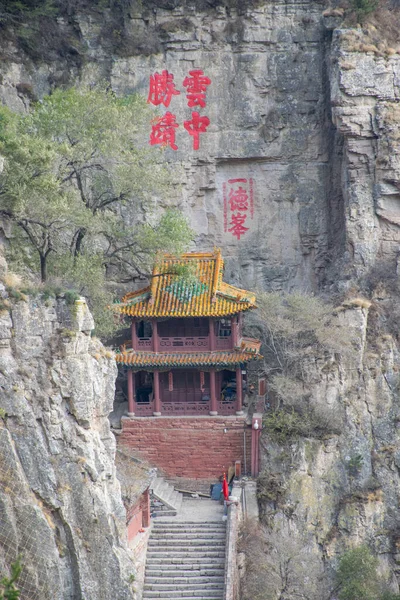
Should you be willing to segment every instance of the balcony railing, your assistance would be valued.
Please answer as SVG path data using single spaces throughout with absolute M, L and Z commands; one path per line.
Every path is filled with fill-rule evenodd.
M 137 341 L 137 346 L 135 349 L 139 351 L 151 351 L 152 349 L 152 338 L 138 338 Z
M 189 337 L 158 337 L 158 347 L 154 350 L 157 352 L 192 352 L 211 351 L 209 336 L 193 336 Z M 137 351 L 153 351 L 153 337 L 147 337 L 145 338 L 137 338 L 134 349 Z M 215 350 L 228 350 L 233 348 L 231 335 L 228 337 L 215 337 Z M 130 344 L 129 341 L 125 343 L 128 348 Z
M 205 337 L 160 337 L 158 343 L 158 351 L 163 352 L 179 351 L 184 352 L 193 352 L 206 351 L 210 350 L 209 343 L 209 336 Z
M 232 338 L 233 337 L 230 336 L 226 337 L 217 337 L 216 340 L 216 350 L 225 350 L 232 349 Z

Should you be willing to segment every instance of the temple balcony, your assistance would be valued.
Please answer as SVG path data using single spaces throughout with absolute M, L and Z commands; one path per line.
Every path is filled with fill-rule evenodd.
M 232 336 L 224 337 L 214 337 L 214 347 L 212 347 L 212 341 L 209 336 L 159 336 L 155 346 L 153 337 L 134 338 L 134 351 L 141 351 L 168 352 L 193 352 L 219 350 L 229 350 L 233 349 L 233 340 Z M 126 348 L 133 347 L 131 343 L 127 341 Z

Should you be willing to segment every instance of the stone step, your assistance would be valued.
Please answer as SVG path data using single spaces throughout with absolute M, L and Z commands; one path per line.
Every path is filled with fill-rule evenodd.
M 146 590 L 173 591 L 177 591 L 181 589 L 192 590 L 208 590 L 213 589 L 215 590 L 223 588 L 223 578 L 221 578 L 219 582 L 211 582 L 203 581 L 205 582 L 196 583 L 191 581 L 188 583 L 185 581 L 178 583 L 174 582 L 170 583 L 149 583 L 145 582 L 144 589 Z
M 209 592 L 213 592 L 223 590 L 223 583 L 211 583 L 193 584 L 189 584 L 185 582 L 180 584 L 175 583 L 171 584 L 144 584 L 144 590 L 147 591 L 159 592 L 160 594 L 173 592 L 176 596 L 178 592 L 182 592 L 186 595 L 189 595 L 189 593 L 198 592 L 201 596 L 201 593 Z
M 168 577 L 163 574 L 162 578 L 159 576 L 148 576 L 146 573 L 145 580 L 145 584 L 153 585 L 158 584 L 162 581 L 162 584 L 186 584 L 191 586 L 194 584 L 200 584 L 209 583 L 224 584 L 224 575 L 220 573 L 213 575 L 202 575 L 196 576 L 195 574 L 191 574 L 184 576 L 174 574 Z
M 156 535 L 160 533 L 165 534 L 174 534 L 182 532 L 183 533 L 202 533 L 206 535 L 216 533 L 226 534 L 225 526 L 223 527 L 195 527 L 194 525 L 187 527 L 168 527 L 165 525 L 160 524 L 160 521 L 155 521 L 153 525 L 153 530 L 151 535 Z
M 224 573 L 224 561 L 219 565 L 212 564 L 208 565 L 199 564 L 194 566 L 189 564 L 181 565 L 177 564 L 169 565 L 155 569 L 150 568 L 146 568 L 145 575 L 149 577 L 157 577 L 161 572 L 164 577 L 177 576 L 188 577 L 209 576 L 220 575 Z
M 180 544 L 175 545 L 171 543 L 172 544 L 160 544 L 156 546 L 151 545 L 147 550 L 148 552 L 150 551 L 151 553 L 156 552 L 160 553 L 163 552 L 167 554 L 176 554 L 188 552 L 190 554 L 197 554 L 205 552 L 221 552 L 225 554 L 225 544 L 221 544 L 217 546 L 212 546 L 212 547 L 205 545 L 196 545 L 194 544 L 191 546 Z
M 199 600 L 223 600 L 224 596 L 223 593 L 215 594 L 211 596 L 205 596 L 203 595 L 199 596 L 195 596 Z M 187 596 L 189 595 L 177 596 L 173 593 L 169 593 L 168 600 L 193 600 L 194 596 L 193 595 Z M 158 592 L 146 591 L 143 595 L 143 600 L 151 600 L 159 598 Z
M 173 517 L 177 515 L 177 511 L 174 509 L 167 508 L 163 507 L 155 509 L 154 509 L 152 513 L 152 517 L 156 518 L 162 516 L 162 517 L 169 516 Z
M 185 529 L 165 531 L 157 529 L 153 529 L 151 537 L 159 538 L 164 536 L 173 537 L 189 537 L 196 538 L 201 537 L 205 538 L 205 537 L 214 539 L 215 538 L 225 538 L 227 533 L 223 530 L 213 530 L 191 529 Z
M 225 558 L 225 550 L 217 551 L 200 549 L 200 550 L 190 552 L 184 551 L 164 552 L 166 551 L 152 551 L 147 553 L 149 560 L 155 560 L 159 559 L 167 561 L 173 561 L 176 559 L 183 559 L 186 557 L 190 560 L 196 561 L 201 560 L 205 558 Z
M 161 537 L 157 539 L 150 538 L 148 543 L 148 547 L 163 546 L 163 545 L 170 546 L 209 546 L 216 547 L 225 546 L 225 539 L 224 537 L 212 539 L 201 537 L 197 538 L 185 537 L 178 536 L 180 537 L 165 538 Z
M 153 495 L 170 508 L 178 512 L 181 507 L 183 499 L 183 495 L 178 492 L 166 481 L 161 477 L 156 477 L 153 481 L 151 485 L 151 490 Z
M 205 522 L 193 521 L 183 521 L 178 523 L 174 523 L 169 521 L 162 522 L 162 521 L 157 524 L 159 525 L 166 525 L 170 527 L 179 528 L 190 526 L 197 526 L 205 528 L 213 527 L 217 525 L 218 526 L 226 528 L 226 524 L 220 520 L 218 521 L 209 521 Z
M 158 589 L 154 590 L 150 589 L 144 589 L 143 598 L 165 598 L 169 600 L 173 599 L 170 597 L 178 598 L 185 597 L 202 599 L 215 598 L 223 598 L 223 587 L 217 587 L 214 589 L 205 589 L 202 585 L 197 588 L 175 589 L 168 589 L 162 590 Z
M 148 559 L 147 563 L 149 566 L 154 565 L 155 568 L 158 568 L 160 564 L 165 568 L 178 564 L 186 565 L 187 564 L 193 565 L 193 568 L 197 568 L 197 566 L 203 564 L 207 566 L 210 564 L 224 564 L 225 556 L 225 552 L 212 552 L 210 551 L 207 553 L 212 555 L 208 557 L 206 552 L 198 553 L 190 553 L 190 557 L 187 553 L 181 553 L 178 557 L 177 553 L 147 553 Z M 208 558 L 210 560 L 204 560 Z M 169 561 L 163 563 L 164 561 Z

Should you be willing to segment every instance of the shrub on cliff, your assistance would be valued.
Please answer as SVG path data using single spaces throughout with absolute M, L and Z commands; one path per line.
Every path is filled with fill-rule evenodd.
M 161 163 L 159 152 L 148 145 L 148 124 L 153 114 L 143 98 L 136 96 L 118 98 L 108 89 L 80 89 L 72 88 L 66 91 L 58 90 L 38 103 L 28 115 L 17 115 L 0 106 L 0 152 L 4 158 L 4 168 L 0 183 L 0 214 L 10 219 L 14 226 L 10 257 L 14 271 L 18 267 L 39 272 L 43 283 L 49 277 L 57 277 L 59 281 L 76 287 L 80 293 L 87 294 L 95 313 L 112 299 L 105 285 L 106 278 L 125 283 L 147 272 L 157 251 L 181 252 L 192 238 L 192 232 L 180 212 L 168 210 L 154 224 L 138 224 L 137 213 L 142 214 L 145 203 L 149 214 L 155 206 L 155 197 L 166 194 L 169 182 L 168 173 Z
M 16 600 L 20 597 L 20 593 L 15 584 L 19 577 L 22 571 L 22 567 L 18 559 L 16 562 L 11 565 L 11 573 L 10 577 L 4 577 L 0 579 L 0 600 Z
M 361 21 L 369 14 L 375 11 L 379 4 L 379 0 L 350 0 L 350 6 L 356 13 L 358 20 Z
M 339 600 L 400 600 L 400 595 L 389 591 L 384 591 L 385 584 L 378 574 L 378 559 L 372 553 L 367 546 L 363 545 L 347 551 L 341 556 L 336 576 L 336 581 L 339 592 Z
M 338 355 L 351 355 L 352 347 L 352 334 L 341 326 L 333 306 L 314 296 L 299 293 L 289 294 L 260 292 L 257 297 L 258 311 L 252 317 L 252 321 L 263 341 L 264 367 L 269 380 L 270 386 L 277 396 L 279 405 L 281 399 L 290 405 L 294 405 L 309 394 L 308 384 L 319 380 L 319 371 L 316 367 L 316 359 L 325 359 L 325 368 L 333 366 Z

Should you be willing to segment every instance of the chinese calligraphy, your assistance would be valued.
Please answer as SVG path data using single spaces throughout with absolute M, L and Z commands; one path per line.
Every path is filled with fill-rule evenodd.
M 174 81 L 174 75 L 166 70 L 163 70 L 161 74 L 157 72 L 150 76 L 149 91 L 147 102 L 157 106 L 161 104 L 168 108 L 174 95 L 181 95 L 180 91 L 176 89 Z M 174 150 L 178 149 L 175 139 L 176 131 L 179 125 L 176 121 L 176 116 L 169 111 L 162 116 L 153 120 L 149 143 L 152 145 L 160 145 L 164 147 L 169 147 Z M 205 75 L 202 69 L 192 69 L 183 81 L 183 85 L 186 89 L 187 104 L 189 108 L 198 107 L 203 109 L 206 105 L 206 96 L 207 88 L 211 83 L 211 79 Z M 202 116 L 196 111 L 191 112 L 191 119 L 184 121 L 184 128 L 193 139 L 193 149 L 198 150 L 200 146 L 200 134 L 206 132 L 210 122 L 208 116 Z
M 176 90 L 174 82 L 174 75 L 167 72 L 167 70 L 163 70 L 161 74 L 156 73 L 150 77 L 149 95 L 148 96 L 147 102 L 157 106 L 162 104 L 166 107 L 168 107 L 171 101 L 173 95 L 180 95 L 180 91 Z
M 206 100 L 205 102 L 207 86 L 211 85 L 211 80 L 205 76 L 203 71 L 199 69 L 190 71 L 189 71 L 190 77 L 186 77 L 183 82 L 183 86 L 187 88 L 188 107 L 199 106 L 204 108 L 206 105 Z
M 206 132 L 206 129 L 210 122 L 209 118 L 205 116 L 201 117 L 198 112 L 192 112 L 192 121 L 184 121 L 184 128 L 188 131 L 189 135 L 193 136 L 193 147 L 194 151 L 199 149 L 199 134 Z
M 170 146 L 174 151 L 178 148 L 175 142 L 175 129 L 180 126 L 176 123 L 176 117 L 168 111 L 165 115 L 154 120 L 150 136 L 150 145 L 155 145 L 159 144 L 163 147 Z
M 224 216 L 224 231 L 230 233 L 239 240 L 250 229 L 245 224 L 249 216 L 252 221 L 254 214 L 253 179 L 238 178 L 229 180 L 223 184 Z

